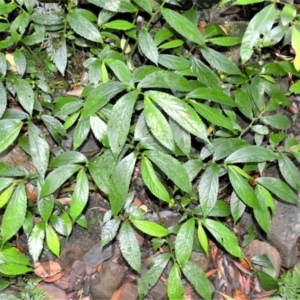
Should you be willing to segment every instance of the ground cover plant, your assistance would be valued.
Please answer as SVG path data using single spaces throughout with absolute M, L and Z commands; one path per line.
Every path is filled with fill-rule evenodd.
M 153 2 L 149 0 L 121 1 L 90 0 L 87 6 L 74 1 L 46 6 L 34 0 L 2 1 L 0 3 L 0 117 L 0 153 L 7 151 L 17 143 L 32 159 L 35 169 L 30 171 L 20 165 L 12 166 L 0 161 L 0 207 L 2 211 L 1 229 L 0 272 L 4 277 L 18 276 L 32 271 L 32 263 L 38 260 L 45 243 L 56 256 L 60 254 L 60 236 L 69 236 L 75 223 L 84 227 L 88 226 L 83 213 L 89 198 L 89 190 L 96 189 L 109 200 L 110 211 L 105 214 L 101 245 L 107 245 L 118 233 L 121 252 L 130 267 L 138 273 L 141 271 L 141 253 L 133 231 L 134 227 L 152 237 L 153 250 L 167 244 L 170 252 L 161 254 L 155 258 L 148 272 L 137 284 L 141 299 L 157 281 L 169 261 L 173 262 L 167 284 L 168 298 L 182 300 L 183 288 L 181 278 L 186 278 L 204 299 L 212 298 L 210 284 L 204 272 L 189 259 L 196 239 L 204 252 L 209 255 L 210 239 L 233 257 L 244 258 L 236 235 L 223 221 L 229 216 L 236 225 L 246 208 L 251 210 L 262 231 L 268 234 L 272 216 L 276 209 L 273 196 L 296 205 L 298 201 L 296 194 L 299 190 L 299 176 L 295 163 L 300 162 L 299 141 L 286 133 L 297 116 L 288 96 L 299 93 L 300 60 L 300 26 L 296 6 L 288 3 L 238 0 L 233 5 L 257 4 L 259 10 L 251 20 L 242 38 L 230 37 L 222 26 L 213 23 L 199 30 L 197 12 L 193 7 L 184 12 L 176 1 Z M 183 217 L 174 229 L 147 220 L 145 211 L 134 206 L 134 185 L 141 185 L 145 188 L 158 212 L 163 205 L 181 213 Z M 275 46 L 294 50 L 292 54 L 261 62 L 252 58 Z M 27 235 L 30 258 L 19 252 L 11 242 L 16 234 L 22 231 Z M 217 50 L 221 47 L 232 47 L 240 44 L 241 65 L 237 65 L 228 57 Z M 271 276 L 253 269 L 265 291 L 276 289 L 277 283 Z M 81 148 L 90 134 L 98 141 L 99 150 L 89 153 Z M 274 164 L 278 166 L 283 179 L 264 176 L 262 172 Z M 276 85 L 278 78 L 287 76 L 292 80 L 289 91 L 284 92 Z M 67 189 L 70 194 L 70 205 L 62 206 L 57 200 L 58 195 Z M 231 191 L 230 201 L 220 200 L 221 182 Z M 34 204 L 28 201 L 29 189 L 33 185 L 38 196 Z M 64 146 L 63 141 L 72 134 L 71 147 Z M 9 286 L 9 280 L 1 280 L 0 288 Z

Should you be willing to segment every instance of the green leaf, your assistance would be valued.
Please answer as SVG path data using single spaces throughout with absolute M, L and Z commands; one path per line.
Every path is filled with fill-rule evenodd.
M 125 20 L 113 20 L 115 21 L 108 22 L 103 25 L 104 28 L 114 29 L 123 30 L 129 30 L 136 27 L 135 25 Z
M 136 90 L 126 94 L 117 101 L 113 108 L 109 117 L 107 127 L 107 131 L 109 142 L 110 148 L 113 154 L 117 157 L 120 153 L 127 139 L 127 136 L 129 132 L 132 115 L 134 110 L 134 106 L 138 96 L 139 92 Z
M 274 128 L 284 130 L 289 129 L 291 126 L 291 122 L 286 116 L 282 115 L 271 115 L 273 116 L 269 116 L 261 117 L 260 120 L 266 124 L 267 124 L 273 127 Z
M 206 41 L 208 41 L 216 45 L 223 46 L 227 46 L 225 47 L 232 46 L 242 43 L 240 42 L 242 41 L 241 37 L 233 37 L 227 36 L 225 37 L 219 37 L 211 38 Z
M 297 168 L 294 163 L 290 160 L 290 158 L 283 153 L 279 151 L 279 157 L 278 161 L 280 172 L 283 177 L 288 184 L 297 191 L 299 191 L 300 185 L 299 173 Z
M 117 164 L 111 176 L 111 182 L 109 190 L 109 198 L 113 214 L 115 217 L 119 213 L 123 206 L 125 202 L 127 196 L 130 183 L 136 160 L 135 153 L 131 153 L 125 157 L 120 161 Z
M 23 122 L 19 120 L 7 119 L 5 120 L 0 120 L 0 129 L 1 127 L 0 134 L 0 153 L 7 149 L 8 147 L 12 145 L 14 141 L 18 136 L 21 130 L 23 123 Z
M 249 145 L 239 149 L 235 151 L 230 155 L 226 158 L 225 162 L 229 164 L 239 163 L 260 162 L 268 161 L 272 161 L 278 158 L 279 157 L 272 152 L 274 151 L 269 150 L 269 149 L 257 146 L 253 146 Z
M 261 43 L 264 36 L 266 36 L 271 29 L 274 23 L 276 15 L 276 9 L 275 4 L 270 4 L 258 12 L 252 19 L 249 23 L 247 28 L 244 34 L 240 50 L 243 65 L 253 54 L 253 47 L 255 46 L 259 48 Z
M 167 114 L 181 126 L 189 132 L 195 135 L 205 141 L 207 141 L 206 133 L 206 129 L 202 121 L 194 110 L 187 104 L 183 101 L 169 94 L 164 93 L 156 91 L 147 91 L 144 95 L 148 96 L 158 104 L 165 112 Z
M 71 217 L 72 217 L 74 221 L 82 212 L 88 200 L 89 192 L 89 188 L 88 179 L 84 169 L 81 169 L 78 173 L 77 175 L 75 188 L 71 198 L 71 203 L 69 212 Z
M 133 1 L 137 4 L 147 12 L 150 14 L 152 13 L 152 5 L 151 0 L 135 0 Z
M 145 233 L 151 236 L 158 237 L 162 237 L 167 235 L 171 232 L 169 230 L 162 226 L 156 223 L 148 221 L 133 219 L 131 219 L 131 221 L 135 227 L 139 229 L 140 231 Z
M 168 42 L 162 44 L 157 48 L 164 49 L 171 49 L 179 47 L 184 44 L 184 41 L 180 39 L 174 39 L 176 40 L 172 40 Z
M 172 131 L 173 132 L 173 136 L 176 144 L 183 153 L 188 157 L 190 156 L 191 148 L 191 136 L 189 132 L 188 132 L 177 123 L 178 122 L 173 121 L 173 119 L 169 119 L 169 123 Z
M 152 87 L 159 88 L 172 89 L 180 91 L 185 91 L 187 92 L 191 90 L 190 84 L 189 83 L 187 79 L 183 76 L 170 71 L 157 71 L 152 73 L 146 77 L 138 84 L 138 88 L 154 88 Z
M 256 272 L 259 279 L 259 281 L 262 287 L 265 291 L 268 291 L 278 289 L 278 285 L 277 280 L 274 279 L 274 278 L 267 274 L 261 271 L 257 270 L 254 272 Z
M 142 158 L 141 167 L 141 173 L 143 180 L 153 195 L 157 196 L 156 197 L 169 203 L 170 201 L 170 197 L 168 192 L 157 176 L 154 170 L 151 162 L 145 156 Z
M 0 15 L 4 15 L 12 11 L 16 8 L 17 8 L 17 5 L 14 3 L 1 3 L 0 6 Z
M 140 31 L 138 36 L 139 46 L 141 50 L 142 53 L 151 61 L 155 64 L 157 65 L 158 59 L 158 50 L 154 41 L 152 37 L 145 26 Z
M 27 208 L 27 198 L 24 183 L 20 183 L 15 190 L 5 210 L 2 221 L 1 233 L 2 237 L 2 242 L 3 244 L 7 241 L 14 235 L 15 235 L 22 226 L 24 222 L 26 214 Z
M 190 257 L 192 251 L 193 245 L 193 241 L 195 226 L 195 220 L 194 218 L 190 218 L 190 219 L 181 225 L 176 237 L 175 244 L 175 250 L 176 258 L 181 268 L 183 268 L 186 264 Z
M 189 260 L 184 267 L 183 266 L 182 270 L 185 276 L 191 283 L 199 295 L 208 300 L 212 299 L 212 295 L 211 286 L 210 282 L 206 276 L 204 271 L 198 266 Z
M 120 242 L 120 249 L 123 256 L 128 263 L 133 269 L 139 273 L 140 273 L 141 269 L 141 255 L 138 243 L 133 230 L 129 222 L 125 221 L 122 225 L 120 231 L 119 244 Z
M 103 42 L 100 34 L 99 31 L 94 24 L 87 19 L 81 12 L 80 9 L 74 9 L 70 11 L 69 12 L 67 16 L 67 20 L 70 26 L 75 32 L 76 33 L 85 38 L 91 41 L 96 42 L 102 43 Z
M 28 125 L 29 139 L 30 152 L 32 159 L 33 163 L 36 169 L 41 177 L 44 178 L 45 174 L 47 170 L 49 159 L 49 152 L 50 154 L 49 146 L 44 135 L 38 127 L 31 122 L 30 121 Z
M 300 69 L 300 51 L 299 47 L 300 39 L 300 33 L 295 26 L 292 26 L 292 33 L 291 40 L 292 48 L 294 49 L 295 53 L 296 54 L 294 59 L 293 64 L 296 70 L 299 71 Z
M 36 23 L 42 25 L 48 25 L 50 26 L 61 25 L 63 24 L 63 20 L 62 15 L 58 14 L 50 13 L 35 13 L 31 15 L 31 20 Z
M 159 45 L 163 42 L 167 40 L 173 36 L 174 36 L 175 33 L 173 29 L 172 28 L 168 28 L 164 27 L 157 31 L 154 37 L 155 44 L 158 46 Z
M 3 262 L 4 260 L 5 264 L 7 262 L 15 263 L 19 265 L 31 266 L 31 264 L 27 257 L 14 247 L 7 247 L 9 248 L 5 248 L 0 251 L 0 261 Z
M 75 150 L 80 147 L 87 137 L 90 131 L 90 123 L 88 119 L 82 119 L 84 120 L 80 120 L 77 124 L 74 131 L 73 142 L 73 149 Z
M 300 93 L 300 80 L 297 81 L 293 84 L 290 86 L 289 91 L 293 93 L 298 94 Z
M 17 70 L 20 75 L 23 76 L 25 72 L 26 68 L 26 59 L 23 53 L 18 49 L 16 49 L 14 53 L 14 59 Z
M 11 197 L 15 187 L 15 183 L 12 184 L 4 190 L 2 192 L 0 195 L 0 208 L 1 208 L 7 204 Z M 1 180 L 3 179 L 2 177 Z
M 115 218 L 111 220 L 110 220 L 104 224 L 101 233 L 101 244 L 103 248 L 106 244 L 107 244 L 115 237 L 117 233 L 121 222 L 120 218 Z
M 184 299 L 183 297 L 184 289 L 181 281 L 180 272 L 179 268 L 177 264 L 174 264 L 170 272 L 167 285 L 167 292 L 169 299 L 183 300 Z
M 206 104 L 197 103 L 196 101 L 190 101 L 190 102 L 195 109 L 203 118 L 207 120 L 211 123 L 218 126 L 225 128 L 231 131 L 235 131 L 234 130 L 231 120 L 223 115 L 218 108 L 211 107 Z
M 207 255 L 208 255 L 209 245 L 208 239 L 206 234 L 202 226 L 202 224 L 200 220 L 198 220 L 198 225 L 197 234 L 199 242 L 201 246 L 206 254 Z
M 241 72 L 235 63 L 230 60 L 229 58 L 213 49 L 208 47 L 203 47 L 205 48 L 201 48 L 201 52 L 206 61 L 214 68 L 215 68 L 220 71 L 229 74 L 241 74 Z
M 221 104 L 234 107 L 237 106 L 233 99 L 222 91 L 214 88 L 197 88 L 191 92 L 186 95 L 187 98 L 203 99 L 215 102 Z
M 7 100 L 6 91 L 1 81 L 0 84 L 0 117 L 1 119 L 7 107 Z
M 173 55 L 165 54 L 159 54 L 158 57 L 158 63 L 168 69 L 180 70 L 189 69 L 191 66 L 191 62 L 186 59 L 185 58 Z
M 144 113 L 146 122 L 155 138 L 161 143 L 168 149 L 172 151 L 174 151 L 175 147 L 174 139 L 172 131 L 170 126 L 164 116 L 156 106 L 152 103 L 150 99 L 146 96 L 144 100 Z
M 285 3 L 283 8 L 281 12 L 281 22 L 283 26 L 284 26 L 288 24 L 293 21 L 296 16 L 297 12 L 297 10 L 295 6 Z
M 248 94 L 249 93 L 247 93 L 241 89 L 237 89 L 235 92 L 235 101 L 237 105 L 239 110 L 249 119 L 252 120 L 253 118 L 252 106 L 252 102 Z
M 233 232 L 220 222 L 210 219 L 205 219 L 204 221 L 203 219 L 203 224 L 210 232 L 223 247 L 231 254 L 236 257 L 240 258 L 243 256 L 241 248 L 239 247 L 237 238 L 234 234 Z
M 18 78 L 14 78 L 13 82 L 14 86 L 14 88 L 18 96 L 18 99 L 23 108 L 31 115 L 32 113 L 34 102 L 34 93 L 32 88 L 30 84 L 24 79 Z
M 200 183 L 198 189 L 199 199 L 203 214 L 205 218 L 210 212 L 215 205 L 217 200 L 218 193 L 219 187 L 219 166 L 214 163 L 211 165 L 206 169 L 201 177 Z
M 41 221 L 35 225 L 29 237 L 28 242 L 28 246 L 30 255 L 31 255 L 34 262 L 37 261 L 44 247 L 45 229 L 45 225 L 43 221 Z
M 109 192 L 110 182 L 111 173 L 112 174 L 115 167 L 116 163 L 115 159 L 111 151 L 106 151 L 99 157 L 98 157 L 92 161 L 89 162 L 88 167 L 90 173 L 94 181 L 99 189 L 106 194 L 110 193 Z
M 81 166 L 72 164 L 68 164 L 68 165 L 61 166 L 55 169 L 49 173 L 42 187 L 40 194 L 40 198 L 42 198 L 49 195 L 59 188 L 65 181 L 81 168 Z
M 53 229 L 48 223 L 46 226 L 46 239 L 47 245 L 52 252 L 58 257 L 59 257 L 60 253 L 60 242 L 58 237 L 56 233 Z
M 190 58 L 192 65 L 192 69 L 193 71 L 200 83 L 202 83 L 216 91 L 216 89 L 222 89 L 218 87 L 221 87 L 220 80 L 213 70 L 207 66 L 202 62 L 193 56 Z
M 93 133 L 95 137 L 98 141 L 102 141 L 105 136 L 107 136 L 107 125 L 102 119 L 95 115 L 91 115 L 93 116 L 90 116 L 90 125 Z
M 271 223 L 270 213 L 268 209 L 265 197 L 265 194 L 263 190 L 263 187 L 259 185 L 256 185 L 255 190 L 256 195 L 258 200 L 259 200 L 259 209 L 255 209 L 254 211 L 254 215 L 256 220 L 261 228 L 265 231 L 266 234 L 269 234 L 269 230 Z
M 268 177 L 261 177 L 256 179 L 256 183 L 260 184 L 270 191 L 276 196 L 287 202 L 295 204 L 299 203 L 298 202 L 297 197 L 290 187 L 280 179 Z
M 230 200 L 230 209 L 235 225 L 236 223 L 242 215 L 244 213 L 246 206 L 240 199 L 235 192 L 232 192 Z
M 131 4 L 129 0 L 122 0 L 118 1 L 112 0 L 89 0 L 89 2 L 97 6 L 101 7 L 106 10 L 114 12 L 136 12 L 137 9 L 136 8 L 133 4 Z
M 56 118 L 53 117 L 49 115 L 45 115 L 45 114 L 41 116 L 41 118 L 43 121 L 48 130 L 56 142 L 59 144 L 61 143 L 61 137 L 59 136 L 67 136 L 66 131 L 64 127 L 60 121 Z
M 74 151 L 68 151 L 60 154 L 51 161 L 50 165 L 53 167 L 57 167 L 70 164 L 82 163 L 86 163 L 87 161 L 87 159 L 82 153 Z
M 103 107 L 116 95 L 125 89 L 126 89 L 126 85 L 120 82 L 111 81 L 106 83 L 101 83 L 94 89 L 90 91 L 84 103 L 84 106 L 81 114 L 81 118 L 85 118 L 95 113 Z
M 9 276 L 23 275 L 28 272 L 32 272 L 32 268 L 14 263 L 10 263 L 9 262 L 5 263 L 0 263 L 0 273 Z M 10 300 L 5 295 L 4 294 L 5 298 L 6 299 Z M 16 299 L 18 299 L 17 297 Z
M 29 174 L 29 173 L 23 166 L 19 166 L 15 167 L 8 165 L 2 162 L 0 162 L 0 175 L 3 176 L 9 176 L 14 177 L 25 176 Z
M 61 74 L 64 75 L 67 64 L 67 53 L 66 40 L 64 39 L 62 39 L 59 46 L 55 52 L 53 56 L 53 61 L 55 65 Z
M 229 205 L 225 202 L 221 200 L 217 200 L 215 205 L 209 214 L 209 216 L 214 217 L 226 217 L 230 215 L 230 209 Z
M 205 42 L 203 37 L 200 33 L 198 28 L 188 19 L 182 15 L 174 11 L 174 10 L 163 8 L 161 12 L 163 16 L 170 26 L 183 36 L 193 42 L 201 46 L 205 46 Z
M 39 213 L 41 216 L 44 222 L 47 222 L 51 215 L 53 211 L 54 205 L 54 197 L 51 195 L 48 196 L 43 198 L 38 201 L 38 209 Z
M 146 273 L 143 277 L 138 280 L 138 291 L 139 295 L 145 296 L 152 287 L 156 284 L 167 265 L 170 259 L 170 254 L 168 253 L 164 253 L 155 257 L 151 260 L 152 266 Z
M 173 157 L 165 153 L 158 151 L 147 151 L 143 153 L 147 157 L 173 181 L 178 187 L 187 193 L 190 194 L 192 193 L 192 189 L 190 180 L 186 170 L 180 162 Z
M 250 207 L 258 209 L 258 203 L 257 198 L 254 192 L 254 191 L 247 181 L 247 180 L 242 177 L 237 171 L 235 167 L 236 166 L 228 166 L 228 172 L 230 180 L 231 183 L 236 193 L 242 201 L 246 203 Z
M 110 68 L 114 73 L 117 78 L 123 83 L 130 86 L 133 86 L 132 79 L 132 74 L 129 69 L 127 65 L 123 62 L 117 59 L 110 58 L 106 58 L 104 61 Z

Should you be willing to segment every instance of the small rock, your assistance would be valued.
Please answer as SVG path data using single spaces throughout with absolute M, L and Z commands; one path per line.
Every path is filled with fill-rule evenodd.
M 117 264 L 110 261 L 105 261 L 102 265 L 101 271 L 94 279 L 91 284 L 91 293 L 94 300 L 103 300 L 110 299 L 113 294 L 121 285 L 122 281 L 124 277 L 124 272 L 121 266 Z
M 80 276 L 84 276 L 85 274 L 85 267 L 86 267 L 84 262 L 82 261 L 77 260 L 73 263 L 72 268 L 76 273 L 76 274 Z
M 277 279 L 279 275 L 281 264 L 281 258 L 279 252 L 272 246 L 266 242 L 264 242 L 257 240 L 253 240 L 248 246 L 243 249 L 245 256 L 257 256 L 261 255 L 266 254 L 273 265 L 274 269 L 275 270 L 265 269 L 267 268 L 262 268 L 263 271 L 267 273 L 271 276 Z
M 114 292 L 110 300 L 131 300 L 135 300 L 139 297 L 138 296 L 137 286 L 127 282 L 123 285 L 118 290 Z
M 89 266 L 94 267 L 101 264 L 103 261 L 107 260 L 112 257 L 114 251 L 112 242 L 107 245 L 103 247 L 101 245 L 101 241 L 100 241 L 92 247 L 84 256 L 84 263 Z
M 50 297 L 48 297 L 44 300 L 66 300 L 68 299 L 66 294 L 65 292 L 54 285 L 52 284 L 44 284 L 38 287 L 38 288 L 43 290 L 47 292 L 48 293 Z
M 198 266 L 205 272 L 207 271 L 210 263 L 210 257 L 209 257 L 204 253 L 200 252 L 192 251 L 190 260 Z

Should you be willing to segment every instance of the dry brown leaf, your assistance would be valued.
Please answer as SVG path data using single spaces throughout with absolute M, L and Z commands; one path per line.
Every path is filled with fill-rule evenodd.
M 54 261 L 49 261 L 45 262 L 36 262 L 35 265 L 34 272 L 36 275 L 45 279 L 45 278 L 53 276 L 61 272 L 61 268 L 60 264 Z
M 235 293 L 233 298 L 235 299 L 233 300 L 247 300 L 249 299 L 246 295 L 241 292 L 242 291 L 237 290 Z
M 61 272 L 56 274 L 55 275 L 44 278 L 44 281 L 47 282 L 54 282 L 58 280 L 64 276 L 64 274 L 65 273 Z

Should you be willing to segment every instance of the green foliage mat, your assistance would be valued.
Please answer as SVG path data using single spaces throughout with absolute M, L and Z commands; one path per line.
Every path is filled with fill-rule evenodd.
M 189 260 L 195 235 L 205 253 L 209 253 L 208 234 L 231 255 L 239 258 L 243 256 L 236 235 L 222 223 L 222 217 L 231 216 L 235 225 L 247 207 L 251 208 L 257 222 L 263 231 L 268 233 L 272 216 L 275 212 L 274 195 L 296 206 L 300 180 L 295 161 L 300 161 L 300 143 L 286 132 L 293 124 L 284 109 L 290 107 L 289 95 L 300 93 L 300 25 L 297 7 L 291 4 L 249 0 L 237 0 L 234 5 L 256 4 L 260 10 L 250 22 L 242 38 L 227 36 L 224 28 L 216 24 L 208 24 L 203 34 L 199 32 L 197 10 L 181 11 L 177 1 L 164 1 L 154 6 L 150 0 L 90 0 L 90 10 L 79 6 L 71 0 L 63 4 L 42 4 L 34 0 L 0 1 L 0 50 L 0 153 L 17 143 L 31 156 L 36 172 L 30 172 L 23 167 L 0 163 L 0 206 L 4 211 L 1 226 L 0 273 L 4 276 L 16 276 L 33 270 L 30 261 L 9 243 L 21 229 L 28 237 L 29 252 L 33 261 L 38 261 L 45 241 L 52 252 L 59 257 L 60 249 L 59 235 L 69 236 L 75 223 L 88 226 L 83 214 L 92 186 L 109 200 L 110 210 L 105 214 L 102 235 L 102 245 L 108 244 L 119 232 L 121 253 L 132 269 L 141 273 L 141 253 L 133 231 L 134 227 L 152 237 L 154 251 L 164 244 L 168 245 L 171 252 L 156 256 L 145 276 L 138 281 L 138 290 L 141 298 L 155 285 L 170 259 L 174 263 L 168 279 L 167 290 L 169 299 L 183 299 L 182 277 L 186 278 L 203 298 L 211 299 L 210 283 L 201 269 Z M 177 230 L 146 220 L 145 212 L 133 206 L 134 193 L 130 187 L 136 182 L 143 184 L 152 196 L 154 206 L 166 205 L 182 214 L 182 219 Z M 251 61 L 254 51 L 258 53 L 275 48 L 294 50 L 291 56 L 277 54 L 276 61 L 260 62 Z M 230 47 L 240 45 L 241 66 L 237 66 L 227 57 L 216 50 L 218 46 Z M 90 155 L 80 151 L 82 144 L 92 134 L 99 143 L 99 151 Z M 70 189 L 71 205 L 63 207 L 55 198 L 56 192 L 75 183 Z M 230 204 L 218 198 L 220 179 L 228 183 L 232 192 Z M 39 196 L 35 205 L 28 205 L 26 190 L 28 182 L 36 187 Z M 276 163 L 284 180 L 262 176 L 263 170 Z M 274 279 L 260 271 L 258 275 L 265 290 L 270 290 L 277 286 Z M 284 92 L 276 86 L 277 80 L 286 75 L 293 80 L 288 92 Z M 66 149 L 61 144 L 72 128 L 74 132 L 71 151 Z M 82 80 L 73 72 L 81 68 L 82 60 L 89 79 Z M 69 93 L 61 93 L 67 86 L 70 79 L 80 88 Z M 257 170 L 260 177 L 255 179 L 250 175 Z M 170 233 L 176 236 L 174 244 L 169 238 Z M 56 147 L 50 146 L 50 138 L 55 142 Z M 95 14 L 94 5 L 100 13 Z

